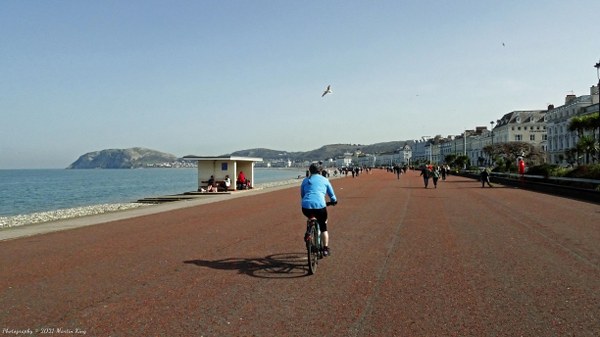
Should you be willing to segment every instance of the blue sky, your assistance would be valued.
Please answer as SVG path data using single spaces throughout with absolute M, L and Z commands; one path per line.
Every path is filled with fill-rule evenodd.
M 561 106 L 567 93 L 589 94 L 589 87 L 598 81 L 593 65 L 600 59 L 600 0 L 547 1 L 274 1 L 49 1 L 3 0 L 0 5 L 0 168 L 64 168 L 86 152 L 112 148 L 145 147 L 178 155 L 219 155 L 253 147 L 302 152 L 335 143 L 369 144 L 386 141 L 416 139 L 426 136 L 460 134 L 464 129 L 485 126 L 512 110 L 543 109 L 550 103 Z M 327 84 L 332 86 L 333 94 L 320 97 Z

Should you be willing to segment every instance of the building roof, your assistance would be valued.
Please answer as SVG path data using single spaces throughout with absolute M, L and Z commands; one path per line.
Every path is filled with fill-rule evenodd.
M 515 111 L 505 114 L 501 119 L 497 121 L 496 127 L 500 127 L 504 125 L 510 124 L 521 123 L 540 123 L 544 122 L 544 117 L 547 111 L 545 110 L 529 110 L 527 111 Z
M 184 160 L 197 161 L 224 161 L 222 160 L 231 161 L 243 161 L 262 162 L 263 160 L 262 158 L 252 157 L 225 156 L 199 156 L 189 155 L 183 157 Z

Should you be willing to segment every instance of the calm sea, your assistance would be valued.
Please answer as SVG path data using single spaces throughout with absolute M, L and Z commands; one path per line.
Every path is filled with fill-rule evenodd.
M 11 170 L 0 170 L 0 216 L 9 216 L 99 204 L 132 202 L 145 197 L 182 193 L 197 190 L 197 168 L 189 169 L 151 169 L 77 170 L 53 169 Z M 260 184 L 296 178 L 300 175 L 304 175 L 304 170 L 298 169 L 279 169 L 255 168 L 255 184 Z

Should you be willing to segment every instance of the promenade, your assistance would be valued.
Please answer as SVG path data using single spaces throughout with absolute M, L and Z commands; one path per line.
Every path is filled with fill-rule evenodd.
M 600 205 L 507 187 L 484 188 L 475 180 L 453 176 L 426 190 L 417 172 L 409 172 L 398 180 L 394 174 L 376 170 L 371 174 L 332 180 L 340 204 L 329 208 L 332 256 L 321 260 L 316 275 L 308 276 L 303 239 L 305 220 L 300 211 L 298 186 L 246 194 L 189 207 L 173 206 L 157 214 L 123 213 L 110 222 L 0 242 L 0 336 L 218 336 L 600 336 Z

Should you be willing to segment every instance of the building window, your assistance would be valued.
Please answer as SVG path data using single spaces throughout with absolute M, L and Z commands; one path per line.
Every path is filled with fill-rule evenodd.
M 564 139 L 562 135 L 559 139 L 559 149 L 564 149 Z
M 530 141 L 535 141 L 535 137 L 536 139 L 535 134 L 531 134 L 533 135 L 530 135 Z
M 522 141 L 522 136 L 521 134 L 517 134 L 516 136 L 515 134 L 515 141 Z
M 547 135 L 545 133 L 543 136 L 542 134 L 542 139 L 543 141 L 547 141 L 548 139 Z

